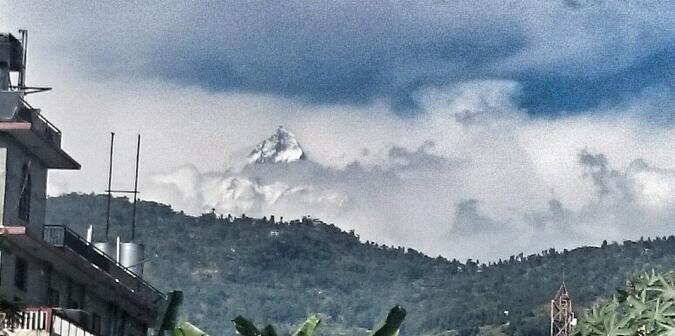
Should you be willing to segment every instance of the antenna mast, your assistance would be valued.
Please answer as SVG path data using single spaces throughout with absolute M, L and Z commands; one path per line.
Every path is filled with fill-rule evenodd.
M 113 161 L 114 137 L 116 133 L 112 132 L 111 133 L 110 153 L 109 160 L 109 174 L 108 178 L 107 199 L 106 227 L 105 228 L 105 242 L 108 242 L 109 228 L 111 211 L 112 189 L 111 191 L 112 185 Z
M 105 241 L 108 241 L 110 221 L 112 195 L 113 193 L 132 194 L 134 195 L 133 204 L 133 212 L 131 230 L 131 242 L 133 242 L 135 238 L 136 216 L 137 201 L 139 192 L 138 188 L 140 153 L 141 135 L 138 133 L 137 141 L 136 162 L 135 167 L 134 190 L 113 190 L 112 187 L 113 161 L 113 157 L 114 139 L 115 133 L 111 131 L 111 142 L 110 149 L 108 185 L 106 192 L 108 197 L 107 204 L 106 224 L 105 233 Z
M 141 135 L 138 133 L 137 140 L 136 162 L 135 169 L 135 177 L 133 195 L 134 193 L 133 210 L 132 222 L 131 237 L 131 241 L 133 242 L 135 238 L 136 216 L 137 201 L 138 189 L 138 181 L 139 167 L 140 155 Z
M 25 29 L 20 29 L 19 32 L 21 35 L 21 42 L 23 47 L 23 51 L 22 60 L 23 61 L 21 71 L 19 72 L 18 85 L 19 87 L 23 88 L 25 87 L 26 67 L 27 48 L 28 38 L 28 31 Z

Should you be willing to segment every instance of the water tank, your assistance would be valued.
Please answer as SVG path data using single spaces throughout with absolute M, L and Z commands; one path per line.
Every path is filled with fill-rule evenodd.
M 105 254 L 112 259 L 115 260 L 116 256 L 116 244 L 113 242 L 97 242 L 93 244 L 95 245 L 94 246 Z
M 144 246 L 141 244 L 130 242 L 126 243 L 120 243 L 120 263 L 124 266 L 128 268 L 134 273 L 139 276 L 141 276 L 143 272 L 143 264 L 142 264 L 144 257 Z

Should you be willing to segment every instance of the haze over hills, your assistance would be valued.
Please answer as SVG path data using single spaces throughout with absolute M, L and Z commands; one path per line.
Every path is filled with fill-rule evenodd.
M 561 151 L 557 146 L 542 151 L 512 150 L 508 142 L 502 147 L 486 144 L 477 149 L 465 144 L 426 142 L 418 147 L 391 146 L 379 153 L 364 151 L 361 157 L 343 167 L 329 166 L 325 161 L 326 155 L 305 150 L 340 153 L 339 144 L 325 143 L 321 133 L 299 139 L 287 128 L 279 127 L 257 144 L 254 138 L 249 148 L 227 161 L 217 170 L 205 172 L 190 164 L 153 176 L 150 184 L 143 187 L 144 198 L 161 202 L 192 215 L 212 211 L 257 217 L 269 216 L 299 218 L 308 214 L 335 223 L 345 230 L 356 229 L 364 238 L 390 244 L 405 244 L 430 254 L 496 260 L 499 256 L 540 251 L 553 246 L 559 249 L 596 244 L 603 240 L 637 239 L 641 236 L 670 235 L 671 229 L 665 224 L 675 218 L 675 171 L 639 158 L 632 159 L 624 165 L 616 165 L 615 158 L 581 145 L 561 156 L 547 157 L 537 162 L 533 161 L 537 154 Z M 512 129 L 511 121 L 500 115 L 478 114 L 470 123 L 456 115 L 463 123 L 450 121 L 434 132 L 466 137 L 469 142 L 484 139 L 489 128 Z M 478 248 L 487 240 L 498 242 L 485 248 Z M 378 155 L 379 164 L 369 165 L 367 161 Z M 402 131 L 398 137 L 404 139 L 411 135 Z M 444 154 L 450 149 L 460 153 Z M 353 141 L 346 134 L 343 141 Z M 488 101 L 495 98 L 480 96 Z M 519 140 L 516 149 L 524 143 Z
M 675 237 L 643 240 L 639 242 L 603 243 L 601 247 L 585 247 L 569 251 L 545 250 L 538 254 L 507 256 L 495 264 L 485 265 L 476 260 L 461 261 L 429 257 L 415 250 L 360 241 L 357 233 L 343 231 L 336 226 L 309 219 L 279 222 L 279 219 L 220 216 L 214 212 L 192 217 L 155 202 L 139 202 L 137 238 L 145 244 L 150 261 L 146 265 L 145 276 L 164 290 L 183 289 L 186 295 L 184 311 L 189 319 L 215 335 L 234 335 L 229 320 L 241 314 L 261 323 L 275 323 L 283 330 L 312 312 L 325 314 L 321 335 L 361 335 L 394 304 L 401 303 L 409 312 L 401 335 L 440 335 L 452 329 L 462 335 L 474 335 L 480 330 L 513 335 L 546 335 L 548 331 L 547 304 L 559 286 L 564 269 L 576 308 L 587 307 L 620 286 L 630 274 L 651 268 L 670 269 L 675 268 Z M 48 224 L 66 224 L 82 234 L 89 223 L 104 223 L 106 197 L 102 195 L 82 195 L 70 194 L 48 199 Z M 125 198 L 116 198 L 113 203 L 112 234 L 128 238 L 131 206 Z M 496 242 L 484 241 L 486 247 Z

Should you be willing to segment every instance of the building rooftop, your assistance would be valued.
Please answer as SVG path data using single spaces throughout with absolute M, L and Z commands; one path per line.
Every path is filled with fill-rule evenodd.
M 92 244 L 65 226 L 44 226 L 44 237 L 37 237 L 23 226 L 7 226 L 0 228 L 0 238 L 4 238 L 1 244 L 10 244 L 29 252 L 39 259 L 47 261 L 56 266 L 65 268 L 69 274 L 78 275 L 77 278 L 87 282 L 87 286 L 114 300 L 124 300 L 126 306 L 136 310 L 129 312 L 149 323 L 154 322 L 157 313 L 163 304 L 166 298 L 163 293 L 119 263 L 99 250 Z

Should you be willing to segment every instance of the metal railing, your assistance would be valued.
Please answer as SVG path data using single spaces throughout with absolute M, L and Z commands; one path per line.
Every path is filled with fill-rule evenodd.
M 39 134 L 47 141 L 60 148 L 62 135 L 60 130 L 40 113 L 39 109 L 29 108 L 23 108 L 18 111 L 17 116 L 19 120 L 30 122 L 32 130 Z
M 97 336 L 85 326 L 62 315 L 59 309 L 45 308 L 27 308 L 17 316 L 10 318 L 1 319 L 0 326 L 3 330 L 18 331 L 43 331 L 50 335 L 65 336 Z
M 67 248 L 76 253 L 103 271 L 110 275 L 113 279 L 129 289 L 136 294 L 140 295 L 154 304 L 158 303 L 166 298 L 164 294 L 149 283 L 110 256 L 106 254 L 88 241 L 69 228 L 64 226 L 46 225 L 43 232 L 43 239 L 54 247 Z

